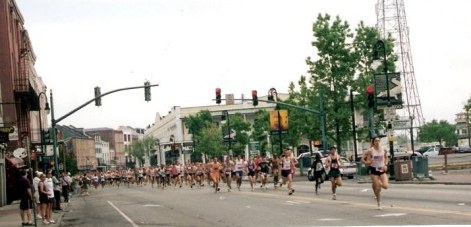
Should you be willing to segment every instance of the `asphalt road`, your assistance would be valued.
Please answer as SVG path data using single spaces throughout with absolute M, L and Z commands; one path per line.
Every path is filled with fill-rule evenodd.
M 69 206 L 71 210 L 64 215 L 61 226 L 225 226 L 329 226 L 352 225 L 367 226 L 390 225 L 466 225 L 471 223 L 471 195 L 469 186 L 449 185 L 402 185 L 392 184 L 390 189 L 383 191 L 384 198 L 382 210 L 377 210 L 370 184 L 358 184 L 353 181 L 347 180 L 337 193 L 337 200 L 331 200 L 329 182 L 323 183 L 320 195 L 314 195 L 311 182 L 296 182 L 294 196 L 288 196 L 286 187 L 277 190 L 256 188 L 254 192 L 250 191 L 245 181 L 241 191 L 226 192 L 226 187 L 221 187 L 221 192 L 216 193 L 208 186 L 201 189 L 184 187 L 180 189 L 169 188 L 164 190 L 147 186 L 141 187 L 119 188 L 91 189 L 91 196 L 75 197 Z

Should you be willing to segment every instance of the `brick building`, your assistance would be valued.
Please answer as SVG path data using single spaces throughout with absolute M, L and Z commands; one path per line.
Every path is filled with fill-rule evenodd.
M 37 151 L 35 144 L 40 142 L 40 128 L 47 128 L 46 93 L 46 88 L 41 78 L 37 74 L 34 67 L 36 59 L 28 33 L 24 26 L 24 20 L 14 0 L 0 0 L 0 109 L 0 127 L 10 127 L 14 128 L 14 132 L 9 134 L 9 143 L 4 138 L 2 142 L 7 142 L 8 148 L 0 153 L 0 206 L 5 204 L 5 198 L 8 197 L 8 201 L 15 199 L 14 188 L 14 183 L 4 179 L 14 179 L 14 177 L 10 178 L 8 174 L 14 174 L 14 170 L 9 170 L 5 168 L 5 163 L 9 161 L 13 151 L 18 148 L 25 148 L 32 161 L 32 167 L 36 169 L 36 153 L 30 151 Z M 30 159 L 24 158 L 25 164 L 30 166 L 30 163 L 25 163 Z M 7 185 L 13 189 L 5 189 Z
M 92 137 L 99 135 L 103 141 L 109 142 L 109 154 L 110 152 L 112 166 L 119 167 L 125 167 L 125 157 L 124 136 L 123 131 L 119 130 L 115 130 L 110 128 L 94 128 L 92 129 L 85 129 L 84 132 L 88 135 Z

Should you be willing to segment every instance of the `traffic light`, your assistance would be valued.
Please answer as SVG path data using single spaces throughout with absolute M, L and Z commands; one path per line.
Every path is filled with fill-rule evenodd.
M 374 108 L 375 106 L 375 102 L 374 87 L 372 86 L 368 86 L 366 90 L 367 92 L 368 107 L 370 108 Z
M 253 106 L 257 106 L 258 104 L 258 99 L 257 92 L 256 90 L 252 90 L 252 100 Z
M 144 87 L 145 95 L 145 101 L 151 101 L 151 95 L 150 86 L 150 82 L 146 81 L 144 84 L 145 88 Z
M 52 135 L 51 130 L 43 130 L 42 133 L 42 139 L 41 143 L 47 144 L 51 144 L 52 142 Z
M 99 88 L 98 86 L 94 88 L 95 98 L 95 105 L 97 106 L 101 106 L 101 93 L 100 86 Z
M 220 88 L 216 88 L 216 103 L 219 104 L 221 103 L 221 89 Z

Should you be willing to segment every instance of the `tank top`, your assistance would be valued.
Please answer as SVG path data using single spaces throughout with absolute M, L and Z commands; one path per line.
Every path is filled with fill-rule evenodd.
M 283 158 L 282 161 L 282 169 L 285 170 L 290 170 L 291 168 L 291 160 L 288 158 Z
M 376 168 L 380 168 L 384 167 L 384 152 L 375 150 L 376 149 L 372 148 L 372 161 L 371 166 Z
M 334 169 L 339 169 L 338 157 L 337 156 L 333 156 L 329 157 L 331 158 L 330 168 L 331 170 Z M 333 158 L 335 157 L 335 159 Z
M 235 170 L 238 171 L 242 171 L 243 169 L 243 161 L 241 158 L 240 160 L 236 160 L 235 163 Z
M 255 163 L 250 163 L 250 165 L 249 163 L 247 167 L 249 172 L 254 172 L 255 170 Z

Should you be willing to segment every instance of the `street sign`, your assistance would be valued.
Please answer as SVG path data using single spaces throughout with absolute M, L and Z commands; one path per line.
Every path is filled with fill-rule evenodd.
M 389 73 L 385 74 L 380 74 L 374 75 L 374 79 L 376 98 L 376 106 L 383 106 L 388 104 L 388 86 L 389 88 L 389 96 L 390 104 L 395 106 L 396 109 L 402 109 L 402 89 L 400 73 Z
M 384 115 L 385 119 L 390 120 L 391 120 L 395 119 L 396 115 L 396 110 L 394 108 L 386 107 L 384 110 Z
M 394 120 L 392 124 L 393 124 L 393 128 L 396 129 L 410 129 L 411 127 L 410 120 Z
M 14 127 L 10 126 L 6 126 L 8 127 L 0 127 L 0 132 L 5 133 L 13 133 L 15 131 Z
M 288 129 L 288 110 L 275 110 L 270 112 L 270 117 L 269 119 L 271 131 L 279 131 L 279 130 L 283 131 L 287 131 Z

